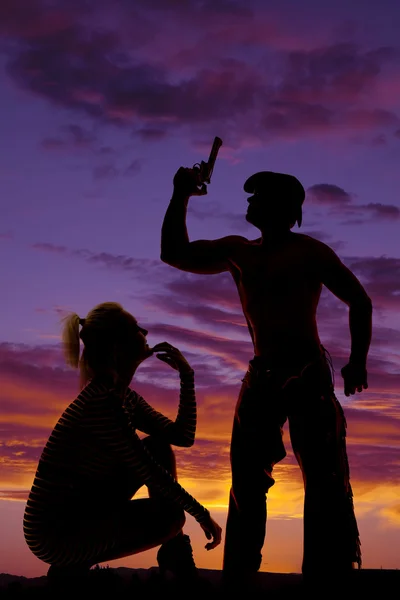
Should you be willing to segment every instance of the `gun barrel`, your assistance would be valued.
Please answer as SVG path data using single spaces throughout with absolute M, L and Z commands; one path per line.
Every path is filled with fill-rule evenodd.
M 209 158 L 208 163 L 213 165 L 215 163 L 220 146 L 221 148 L 222 142 L 221 138 L 217 137 L 215 137 L 213 143 L 210 154 Z
M 207 165 L 208 165 L 208 179 L 210 179 L 216 160 L 219 150 L 222 144 L 222 139 L 216 136 L 214 139 Z

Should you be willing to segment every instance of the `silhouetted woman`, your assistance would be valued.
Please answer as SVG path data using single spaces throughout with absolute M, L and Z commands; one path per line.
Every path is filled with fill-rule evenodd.
M 94 564 L 121 558 L 159 546 L 157 557 L 160 570 L 168 570 L 178 576 L 196 575 L 196 571 L 189 536 L 183 534 L 185 511 L 195 518 L 210 541 L 205 548 L 212 549 L 221 542 L 221 528 L 211 517 L 209 512 L 177 483 L 175 459 L 171 445 L 189 447 L 194 444 L 196 425 L 196 405 L 193 370 L 179 350 L 164 341 L 150 349 L 146 341 L 147 332 L 119 303 L 98 304 L 83 320 L 76 313 L 64 318 L 63 343 L 66 359 L 71 366 L 80 367 L 82 392 L 65 410 L 55 426 L 42 452 L 25 510 L 23 526 L 26 541 L 31 551 L 40 559 L 50 565 L 48 579 L 87 573 Z M 180 401 L 176 421 L 171 420 L 155 410 L 129 386 L 137 367 L 152 354 L 178 371 L 180 376 Z M 144 485 L 148 486 L 149 498 L 133 499 L 134 494 Z M 79 360 L 80 338 L 85 346 Z M 149 435 L 141 440 L 136 430 Z

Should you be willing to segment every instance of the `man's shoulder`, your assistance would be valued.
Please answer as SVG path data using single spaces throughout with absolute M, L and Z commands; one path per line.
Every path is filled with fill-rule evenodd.
M 307 248 L 323 251 L 334 251 L 327 244 L 316 238 L 312 236 L 302 233 L 294 233 L 295 238 L 299 244 Z
M 242 249 L 246 245 L 250 244 L 252 242 L 243 236 L 239 235 L 228 235 L 212 241 L 213 246 L 214 245 L 216 250 L 221 250 L 224 254 L 233 255 L 235 254 L 235 251 Z
M 311 244 L 315 243 L 317 244 L 322 243 L 321 241 L 314 237 L 310 235 L 303 233 L 296 232 L 292 232 L 292 233 L 297 240 L 306 244 L 308 243 Z
M 326 268 L 328 265 L 339 264 L 340 259 L 334 250 L 329 245 L 314 237 L 304 234 L 296 234 L 294 235 L 298 236 L 298 254 L 304 257 L 310 265 L 314 265 L 317 269 Z
M 229 245 L 230 244 L 234 245 L 238 245 L 242 244 L 249 243 L 249 241 L 246 237 L 239 235 L 234 235 L 236 234 L 232 235 L 228 235 L 221 238 L 219 238 L 218 242 Z

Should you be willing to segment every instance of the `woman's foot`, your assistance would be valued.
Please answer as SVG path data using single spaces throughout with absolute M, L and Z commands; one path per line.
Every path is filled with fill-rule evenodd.
M 47 573 L 47 580 L 49 585 L 53 588 L 57 588 L 64 589 L 68 587 L 79 585 L 87 581 L 89 575 L 90 567 L 75 566 L 67 567 L 62 567 L 54 565 L 51 565 Z
M 193 557 L 193 551 L 191 545 L 189 535 L 178 534 L 178 535 L 162 544 L 157 553 L 157 560 L 161 574 L 164 575 L 167 570 L 180 579 L 192 579 L 198 577 L 198 572 Z

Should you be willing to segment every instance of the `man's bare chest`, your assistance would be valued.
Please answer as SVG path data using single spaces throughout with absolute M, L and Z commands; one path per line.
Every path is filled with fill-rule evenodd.
M 292 246 L 285 248 L 274 250 L 264 250 L 256 246 L 247 248 L 241 253 L 236 256 L 233 265 L 234 277 L 237 284 L 243 289 L 252 288 L 275 289 L 276 286 L 283 286 L 286 288 L 294 288 L 312 283 L 314 279 L 312 265 L 306 253 L 298 248 Z

